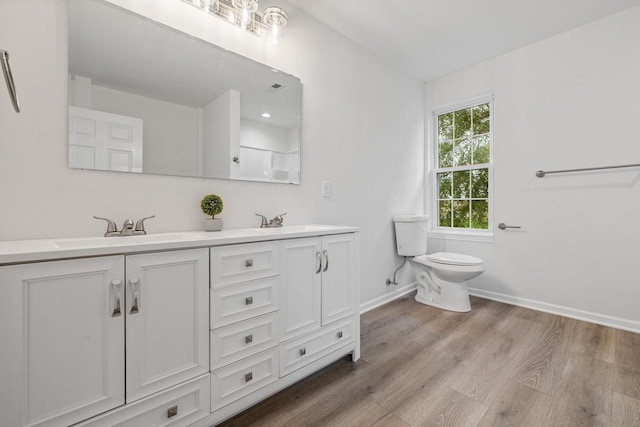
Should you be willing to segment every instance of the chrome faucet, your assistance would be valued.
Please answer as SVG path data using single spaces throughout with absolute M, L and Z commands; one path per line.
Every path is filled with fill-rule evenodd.
M 135 227 L 133 221 L 129 219 L 126 219 L 123 224 L 121 231 L 118 231 L 117 227 L 114 221 L 110 219 L 94 216 L 95 219 L 103 220 L 107 222 L 107 229 L 104 235 L 106 237 L 130 236 L 139 235 L 146 235 L 147 233 L 144 227 L 144 221 L 148 219 L 155 218 L 155 215 L 151 216 L 142 218 L 135 223 Z
M 126 219 L 123 224 L 122 228 L 120 232 L 120 236 L 132 236 L 133 234 L 134 223 L 131 219 Z
M 263 215 L 257 213 L 254 215 L 261 217 L 261 223 L 260 228 L 273 228 L 282 227 L 283 225 L 283 220 L 284 222 L 283 216 L 287 214 L 285 213 L 276 216 L 271 220 L 270 221 Z

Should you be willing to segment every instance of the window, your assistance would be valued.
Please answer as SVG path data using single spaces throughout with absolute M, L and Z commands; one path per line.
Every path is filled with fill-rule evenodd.
M 444 229 L 489 230 L 490 218 L 490 195 L 492 130 L 491 125 L 492 103 L 488 100 L 467 107 L 435 114 L 436 124 L 435 157 L 434 174 L 435 182 L 434 203 L 436 211 L 437 227 Z

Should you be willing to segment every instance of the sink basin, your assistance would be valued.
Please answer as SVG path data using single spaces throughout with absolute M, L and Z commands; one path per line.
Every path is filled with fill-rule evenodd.
M 311 232 L 327 230 L 336 227 L 324 225 L 290 225 L 292 226 L 287 226 L 272 228 L 263 228 L 247 229 L 247 232 L 258 234 L 277 234 L 288 233 L 307 232 Z
M 53 243 L 58 249 L 76 249 L 98 247 L 110 247 L 126 245 L 136 245 L 150 243 L 165 243 L 177 241 L 198 240 L 206 237 L 195 233 L 181 232 L 171 233 L 152 234 L 136 236 L 114 237 L 77 238 L 67 239 L 62 239 L 54 240 Z

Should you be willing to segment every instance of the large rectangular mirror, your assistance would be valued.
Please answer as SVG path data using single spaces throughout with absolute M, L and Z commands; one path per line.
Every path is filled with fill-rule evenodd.
M 167 27 L 102 0 L 68 0 L 69 50 L 69 167 L 74 168 L 299 184 L 300 180 L 301 81 L 297 78 Z

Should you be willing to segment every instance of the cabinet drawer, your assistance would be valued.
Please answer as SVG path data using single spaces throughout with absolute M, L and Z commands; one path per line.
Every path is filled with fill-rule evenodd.
M 227 326 L 211 331 L 210 340 L 210 353 L 211 361 L 210 366 L 212 370 L 218 369 L 231 363 L 275 346 L 279 343 L 278 330 L 279 332 L 278 317 L 278 312 L 253 318 L 239 323 Z
M 280 347 L 280 358 L 281 362 L 280 371 L 282 376 L 286 375 L 338 349 L 343 346 L 354 342 L 355 326 L 355 318 L 349 318 L 324 327 L 320 330 L 283 343 Z
M 210 374 L 205 375 L 167 390 L 153 395 L 89 420 L 79 425 L 79 427 L 128 427 L 151 426 L 164 426 L 169 427 L 188 426 L 210 415 Z
M 274 348 L 212 372 L 211 377 L 211 404 L 212 412 L 278 380 L 279 376 L 279 366 L 278 349 Z
M 225 287 L 211 289 L 210 296 L 211 299 L 210 328 L 213 329 L 248 319 L 278 310 L 280 278 L 276 276 Z
M 277 275 L 279 274 L 279 254 L 277 242 L 258 243 L 226 246 L 211 248 L 211 287 L 214 288 L 256 279 Z

